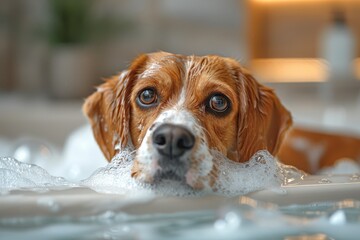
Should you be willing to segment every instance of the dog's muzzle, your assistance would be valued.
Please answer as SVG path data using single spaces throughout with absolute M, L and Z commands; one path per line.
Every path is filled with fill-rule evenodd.
M 195 138 L 193 134 L 188 130 L 184 127 L 178 125 L 170 124 L 162 124 L 153 132 L 152 139 L 153 145 L 156 150 L 160 156 L 159 163 L 162 170 L 162 174 L 169 175 L 167 174 L 183 175 L 188 170 L 189 164 L 187 157 L 185 155 L 192 150 L 195 144 Z

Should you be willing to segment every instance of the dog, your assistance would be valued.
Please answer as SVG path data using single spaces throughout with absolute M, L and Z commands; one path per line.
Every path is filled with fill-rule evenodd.
M 97 88 L 97 91 L 85 100 L 83 110 L 90 122 L 96 140 L 106 158 L 110 161 L 114 155 L 125 149 L 135 150 L 135 154 L 131 176 L 141 182 L 153 183 L 161 179 L 174 179 L 183 181 L 192 188 L 199 189 L 213 186 L 218 176 L 217 167 L 210 150 L 217 150 L 232 161 L 239 162 L 246 162 L 259 150 L 265 149 L 275 156 L 278 151 L 286 132 L 292 124 L 291 114 L 281 103 L 273 90 L 257 82 L 250 73 L 235 60 L 214 55 L 202 56 L 187 56 L 161 52 L 140 55 L 133 61 L 128 69 L 109 79 Z
M 311 174 L 316 174 L 322 170 L 334 166 L 342 161 L 346 161 L 354 164 L 353 173 L 357 172 L 360 166 L 359 164 L 360 156 L 360 138 L 356 135 L 342 132 L 314 129 L 307 127 L 297 126 L 291 128 L 286 135 L 277 155 L 279 160 Z

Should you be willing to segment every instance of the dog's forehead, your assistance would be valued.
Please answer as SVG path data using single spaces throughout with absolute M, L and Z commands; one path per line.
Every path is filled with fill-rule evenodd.
M 181 56 L 173 55 L 162 55 L 154 54 L 156 55 L 151 55 L 146 63 L 144 68 L 142 72 L 139 76 L 140 79 L 145 78 L 155 78 L 162 77 L 166 78 L 169 77 L 173 80 L 178 79 L 182 79 L 183 74 L 184 70 L 184 60 Z
M 147 77 L 157 75 L 162 75 L 166 74 L 168 75 L 175 76 L 184 83 L 187 82 L 192 82 L 193 79 L 201 76 L 205 76 L 215 78 L 219 81 L 225 79 L 229 79 L 231 76 L 230 71 L 226 63 L 226 61 L 223 57 L 208 55 L 210 56 L 188 56 L 172 54 L 161 53 L 159 54 L 151 54 L 147 63 L 143 73 L 142 73 L 141 77 Z

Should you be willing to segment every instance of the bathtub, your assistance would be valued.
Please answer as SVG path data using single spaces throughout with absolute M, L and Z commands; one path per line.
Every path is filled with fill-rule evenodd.
M 131 214 L 146 214 L 165 213 L 184 212 L 198 210 L 214 210 L 223 204 L 236 204 L 241 197 L 232 197 L 210 196 L 189 198 L 161 197 L 157 198 L 149 197 L 131 197 L 119 194 L 102 194 L 85 187 L 75 187 L 68 189 L 61 189 L 53 188 L 49 191 L 42 193 L 41 192 L 20 190 L 13 191 L 9 194 L 5 194 L 0 197 L 0 216 L 2 219 L 34 216 L 67 216 L 71 215 L 78 216 L 90 216 L 100 214 L 108 210 L 115 211 L 119 211 Z M 342 175 L 330 176 L 314 175 L 305 177 L 302 182 L 295 184 L 290 184 L 277 189 L 262 190 L 247 194 L 245 196 L 258 201 L 271 203 L 281 206 L 285 206 L 295 204 L 302 205 L 317 202 L 331 202 L 340 201 L 346 199 L 360 200 L 360 176 L 356 174 L 351 175 Z

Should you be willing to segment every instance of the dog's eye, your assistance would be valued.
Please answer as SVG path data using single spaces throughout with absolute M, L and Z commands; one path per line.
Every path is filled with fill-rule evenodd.
M 225 95 L 221 94 L 213 94 L 209 99 L 207 105 L 208 110 L 213 113 L 217 114 L 221 114 L 226 112 L 229 108 L 230 107 L 230 103 L 228 99 Z
M 148 107 L 146 106 L 152 105 L 157 102 L 157 95 L 155 90 L 151 88 L 148 88 L 141 91 L 138 96 L 138 102 L 139 102 L 141 106 Z
M 210 100 L 209 105 L 210 106 L 212 110 L 219 112 L 223 112 L 228 108 L 228 104 L 227 100 L 224 96 L 218 95 L 213 95 Z

